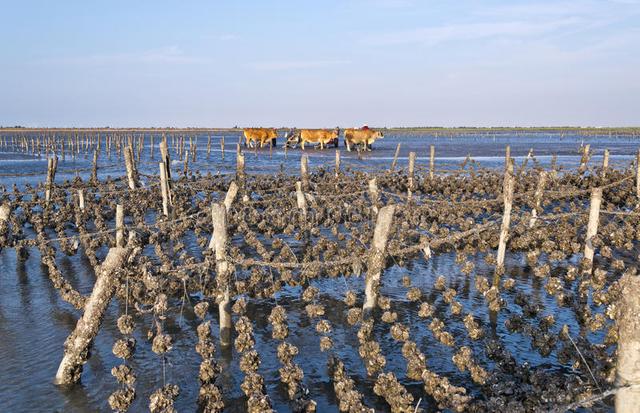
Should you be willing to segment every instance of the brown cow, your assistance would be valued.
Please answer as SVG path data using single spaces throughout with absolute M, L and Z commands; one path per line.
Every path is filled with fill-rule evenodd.
M 272 128 L 248 128 L 243 130 L 243 132 L 245 139 L 245 146 L 253 147 L 253 144 L 259 142 L 261 149 L 266 143 L 272 142 L 274 147 L 277 136 L 277 130 Z
M 370 145 L 377 139 L 381 139 L 384 137 L 382 132 L 371 129 L 346 129 L 344 132 L 344 137 L 346 146 L 348 151 L 351 151 L 351 144 L 363 144 L 365 150 L 371 150 Z
M 337 128 L 333 130 L 313 129 L 304 129 L 300 130 L 300 140 L 301 148 L 304 150 L 305 143 L 320 144 L 320 149 L 324 149 L 325 145 L 336 142 L 339 136 L 339 129 Z

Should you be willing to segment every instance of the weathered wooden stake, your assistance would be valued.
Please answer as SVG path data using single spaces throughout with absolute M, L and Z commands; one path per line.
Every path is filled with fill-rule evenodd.
M 161 190 L 163 210 L 164 217 L 169 217 L 169 197 L 167 177 L 166 168 L 164 162 L 160 162 L 159 165 L 160 172 Z
M 579 169 L 579 173 L 583 173 L 586 171 L 589 158 L 590 154 L 590 144 L 588 144 L 583 147 L 583 148 Z
M 124 211 L 122 205 L 118 204 L 116 207 L 116 215 L 115 219 L 116 229 L 116 247 L 120 248 L 124 246 Z
M 302 212 L 304 217 L 306 218 L 307 216 L 307 206 L 305 196 L 303 190 L 303 186 L 302 182 L 298 181 L 296 183 L 296 188 L 297 206 Z
M 309 189 L 308 165 L 308 155 L 305 154 L 301 156 L 300 165 L 300 171 L 302 182 L 303 188 L 308 191 Z
M 434 179 L 435 163 L 435 146 L 431 144 L 430 149 L 430 164 L 429 177 L 432 181 Z
M 98 165 L 98 155 L 99 151 L 94 149 L 93 158 L 92 168 L 91 181 L 94 183 L 98 182 L 97 172 L 98 168 L 97 163 Z
M 138 182 L 137 171 L 135 166 L 135 162 L 133 148 L 132 146 L 126 146 L 124 149 L 124 153 L 125 163 L 127 174 L 128 184 L 130 189 L 136 189 L 138 186 Z
M 114 247 L 110 249 L 103 263 L 96 270 L 97 277 L 91 294 L 86 302 L 83 315 L 78 321 L 74 330 L 68 337 L 65 342 L 63 358 L 58 368 L 54 382 L 59 385 L 72 385 L 80 380 L 83 365 L 89 358 L 89 351 L 98 332 L 105 312 L 116 290 L 119 271 L 124 268 L 127 261 L 137 251 L 132 246 L 132 232 L 129 242 L 126 247 Z
M 372 205 L 372 210 L 375 216 L 378 214 L 379 194 L 377 183 L 377 178 L 373 177 L 368 183 L 368 189 L 370 198 Z
M 603 178 L 606 177 L 606 173 L 608 169 L 609 163 L 609 150 L 605 148 L 603 156 L 602 172 L 602 176 Z
M 587 229 L 585 242 L 584 257 L 587 261 L 587 266 L 583 271 L 590 273 L 592 268 L 594 253 L 594 248 L 592 242 L 593 237 L 597 235 L 599 222 L 600 208 L 602 200 L 602 188 L 593 188 L 591 193 L 588 224 Z
M 85 209 L 85 201 L 83 191 L 82 189 L 78 189 L 77 191 L 79 203 L 79 207 L 81 211 L 84 211 Z
M 222 136 L 220 141 L 221 149 L 221 157 L 223 161 L 225 157 L 225 138 L 226 137 Z
M 241 186 L 244 187 L 245 169 L 245 161 L 244 154 L 242 153 L 240 144 L 237 144 L 236 161 L 236 175 L 237 179 L 240 183 Z
M 510 145 L 507 145 L 505 149 L 505 171 L 509 169 L 510 165 L 511 155 L 510 157 L 511 152 Z
M 365 301 L 363 306 L 363 310 L 367 316 L 376 306 L 379 286 L 382 271 L 384 270 L 386 258 L 386 248 L 395 210 L 395 205 L 388 205 L 380 209 L 377 218 L 374 233 L 373 242 L 369 252 L 365 285 Z
M 228 213 L 234 200 L 235 199 L 238 192 L 238 185 L 234 182 L 236 181 L 232 181 L 229 187 L 225 197 L 224 204 Z
M 640 277 L 626 272 L 621 278 L 619 282 L 621 289 L 617 305 L 616 326 L 618 334 L 615 387 L 619 388 L 615 396 L 615 413 L 636 413 L 640 406 Z
M 227 218 L 226 213 L 227 209 L 224 204 L 212 204 L 212 211 L 213 232 L 210 247 L 215 250 L 216 268 L 216 281 L 219 287 L 224 291 L 218 298 L 220 338 L 221 345 L 226 347 L 231 344 L 232 323 L 231 314 L 231 301 L 229 289 L 230 287 L 232 267 L 227 260 Z
M 408 197 L 411 198 L 413 190 L 414 190 L 415 178 L 415 165 L 416 153 L 414 152 L 410 152 L 409 154 L 408 177 Z
M 513 175 L 513 162 L 510 158 L 508 161 L 508 167 L 505 173 L 503 185 L 503 192 L 504 210 L 502 220 L 497 256 L 496 273 L 499 276 L 504 270 L 504 263 L 506 250 L 506 246 L 509 230 L 512 206 L 515 179 Z M 494 285 L 497 285 L 497 283 L 494 278 Z
M 400 153 L 401 143 L 398 143 L 395 151 L 394 156 L 390 169 L 391 171 L 395 170 L 396 165 L 399 154 Z
M 636 192 L 638 200 L 640 206 L 640 150 L 638 150 L 636 157 Z
M 534 227 L 537 220 L 538 215 L 538 211 L 541 211 L 542 198 L 547 178 L 547 172 L 541 171 L 539 175 L 535 193 L 534 196 L 534 206 L 532 210 L 532 217 L 529 223 L 529 227 L 532 228 Z

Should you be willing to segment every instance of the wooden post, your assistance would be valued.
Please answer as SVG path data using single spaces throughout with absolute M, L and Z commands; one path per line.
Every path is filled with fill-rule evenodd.
M 511 155 L 510 145 L 507 145 L 505 149 L 505 171 L 509 169 L 510 167 L 510 162 L 511 158 L 510 153 Z
M 79 382 L 82 371 L 82 366 L 88 360 L 92 343 L 98 333 L 104 315 L 115 292 L 118 281 L 117 276 L 120 269 L 124 268 L 128 259 L 136 250 L 131 245 L 131 237 L 127 247 L 114 247 L 110 249 L 102 265 L 96 268 L 97 277 L 91 294 L 86 302 L 83 315 L 78 321 L 74 330 L 65 341 L 64 355 L 56 374 L 55 383 L 61 385 L 69 385 Z
M 369 194 L 372 205 L 372 210 L 374 214 L 375 215 L 379 214 L 378 213 L 379 193 L 377 183 L 377 178 L 373 177 L 370 181 L 369 179 L 368 186 Z
M 237 144 L 236 161 L 236 177 L 242 187 L 244 187 L 245 167 L 245 163 L 244 154 L 242 153 L 240 144 Z
M 232 181 L 226 194 L 224 202 L 225 207 L 228 213 L 234 200 L 238 192 L 238 185 L 234 182 L 236 181 Z
M 394 171 L 396 166 L 398 157 L 400 152 L 401 144 L 402 143 L 398 143 L 395 151 L 394 156 L 390 169 L 392 171 Z
M 384 207 L 379 211 L 374 232 L 373 242 L 369 254 L 365 284 L 365 294 L 366 298 L 363 307 L 364 314 L 368 314 L 373 310 L 377 304 L 378 289 L 382 272 L 385 266 L 387 240 L 390 232 L 396 205 L 389 205 Z
M 55 179 L 55 175 L 57 170 L 57 166 L 58 158 L 54 153 L 53 157 L 48 159 L 48 165 L 47 178 L 46 187 L 45 198 L 47 205 L 51 199 L 51 195 Z
M 640 277 L 626 272 L 621 278 L 619 282 L 621 289 L 617 305 L 616 326 L 618 333 L 615 387 L 619 388 L 615 396 L 615 413 L 636 413 L 640 404 Z
M 211 136 L 209 133 L 208 137 L 207 146 L 207 160 L 211 159 L 210 158 L 211 144 Z
M 590 144 L 588 144 L 583 147 L 583 151 L 580 163 L 579 170 L 580 173 L 584 173 L 586 171 L 589 158 L 590 148 Z
M 2 244 L 6 245 L 10 239 L 11 236 L 10 231 L 10 225 L 9 225 L 11 213 L 10 205 L 5 203 L 6 204 L 0 204 L 0 252 L 2 249 Z
M 98 161 L 98 150 L 94 150 L 93 157 L 92 171 L 91 180 L 94 184 L 98 182 L 97 172 L 98 166 L 97 167 Z
M 218 303 L 220 323 L 220 337 L 221 345 L 226 347 L 231 344 L 232 323 L 231 314 L 231 310 L 230 287 L 232 268 L 230 264 L 227 260 L 227 218 L 226 213 L 227 209 L 224 204 L 212 204 L 212 211 L 213 232 L 210 247 L 215 250 L 216 270 L 216 279 L 219 288 L 224 291 L 218 298 Z
M 116 215 L 115 219 L 116 229 L 116 247 L 121 248 L 124 246 L 124 213 L 122 205 L 118 204 L 116 207 Z
M 225 157 L 225 138 L 226 137 L 222 136 L 220 141 L 221 149 L 221 157 L 223 161 Z
M 593 237 L 597 234 L 599 222 L 600 208 L 602 200 L 602 188 L 593 188 L 591 193 L 588 224 L 585 242 L 584 257 L 588 263 L 588 267 L 584 269 L 587 272 L 591 272 L 594 255 L 594 248 L 592 242 Z
M 137 178 L 135 172 L 134 160 L 133 156 L 133 150 L 131 146 L 127 146 L 124 150 L 124 154 L 128 183 L 130 189 L 132 190 L 137 188 Z
M 605 148 L 603 156 L 602 172 L 602 176 L 603 178 L 606 177 L 606 173 L 608 169 L 609 163 L 609 150 Z
M 338 178 L 340 173 L 340 150 L 338 149 L 336 149 L 335 154 L 335 174 L 336 178 Z
M 542 197 L 546 183 L 547 178 L 547 174 L 545 171 L 541 171 L 539 175 L 535 193 L 534 196 L 534 206 L 532 210 L 532 217 L 529 223 L 529 227 L 532 228 L 534 227 L 537 220 L 538 213 L 541 209 Z
M 435 146 L 431 144 L 430 149 L 430 164 L 429 177 L 432 181 L 434 179 L 435 163 Z
M 297 206 L 302 212 L 304 217 L 306 218 L 307 216 L 307 208 L 305 196 L 303 191 L 303 187 L 302 182 L 298 181 L 296 183 L 296 188 Z
M 410 152 L 409 155 L 408 178 L 408 197 L 411 198 L 413 190 L 414 190 L 415 178 L 414 179 L 415 165 L 416 153 L 414 152 Z
M 309 190 L 308 164 L 308 155 L 305 154 L 301 156 L 300 165 L 300 171 L 302 182 L 303 187 L 305 190 Z
M 163 208 L 163 213 L 165 217 L 169 217 L 169 199 L 168 186 L 166 168 L 164 162 L 159 163 L 160 174 L 162 202 Z
M 82 189 L 78 189 L 77 191 L 79 203 L 79 207 L 81 211 L 84 211 L 85 209 L 85 201 L 83 191 Z
M 638 200 L 640 206 L 640 150 L 638 150 L 636 157 L 636 192 Z
M 502 220 L 497 256 L 496 275 L 501 275 L 504 270 L 504 262 L 506 250 L 506 246 L 509 230 L 512 205 L 515 179 L 513 175 L 513 161 L 509 158 L 508 163 L 508 167 L 505 173 L 503 185 L 503 192 L 504 210 Z M 494 279 L 494 285 L 497 285 L 496 279 Z

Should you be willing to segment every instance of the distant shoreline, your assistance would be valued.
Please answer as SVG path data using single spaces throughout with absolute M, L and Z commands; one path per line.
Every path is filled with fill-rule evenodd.
M 372 126 L 372 128 L 397 133 L 425 133 L 449 135 L 464 134 L 486 134 L 509 133 L 570 133 L 584 135 L 603 135 L 607 134 L 626 135 L 640 135 L 640 126 L 636 127 L 586 127 L 564 126 L 530 127 L 378 127 Z M 0 127 L 0 133 L 21 133 L 38 132 L 61 133 L 106 133 L 110 132 L 117 133 L 123 133 L 127 132 L 138 133 L 142 132 L 149 133 L 194 133 L 211 132 L 215 133 L 234 132 L 240 132 L 244 128 L 200 128 L 174 128 L 170 127 L 156 128 L 150 127 L 128 128 L 110 128 L 106 127 L 86 128 L 62 128 L 56 127 L 52 128 L 16 127 Z M 289 129 L 288 127 L 277 127 L 281 131 Z

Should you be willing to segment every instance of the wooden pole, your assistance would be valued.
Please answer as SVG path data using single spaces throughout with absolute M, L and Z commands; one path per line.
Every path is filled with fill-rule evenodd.
M 133 155 L 133 150 L 131 146 L 127 146 L 124 150 L 124 154 L 128 183 L 130 189 L 132 190 L 137 188 L 137 180 L 135 175 L 135 171 Z
M 638 150 L 636 157 L 636 192 L 638 200 L 640 206 L 640 150 Z
M 306 218 L 307 216 L 307 208 L 305 196 L 303 190 L 303 186 L 302 182 L 298 181 L 296 183 L 296 188 L 297 206 L 302 212 L 304 217 Z
M 218 286 L 223 292 L 218 298 L 218 303 L 220 324 L 220 337 L 221 345 L 227 348 L 231 343 L 232 324 L 231 313 L 230 287 L 232 268 L 230 264 L 227 260 L 227 218 L 226 213 L 227 209 L 224 204 L 212 204 L 212 211 L 213 232 L 210 247 L 215 250 L 216 268 L 216 279 Z
M 513 175 L 513 162 L 510 158 L 508 162 L 509 165 L 505 173 L 503 185 L 503 193 L 504 209 L 502 221 L 497 256 L 496 275 L 501 275 L 504 270 L 504 264 L 506 249 L 506 244 L 508 236 L 510 223 L 512 205 L 515 179 Z M 494 285 L 497 285 L 497 280 L 494 280 Z
M 593 237 L 597 235 L 599 222 L 600 208 L 602 200 L 602 188 L 593 188 L 591 193 L 588 224 L 585 242 L 584 257 L 587 266 L 584 270 L 589 273 L 591 272 L 594 255 L 594 248 L 592 242 Z
M 367 267 L 367 271 L 365 283 L 365 301 L 363 307 L 363 312 L 367 315 L 376 307 L 377 303 L 378 290 L 382 272 L 385 266 L 387 240 L 390 232 L 396 205 L 389 205 L 380 209 L 377 217 L 372 246 L 370 249 Z
M 160 162 L 159 165 L 160 172 L 161 190 L 163 210 L 164 217 L 169 217 L 169 201 L 168 184 L 167 179 L 166 168 L 164 162 Z
M 236 160 L 236 175 L 237 179 L 242 187 L 244 187 L 245 169 L 245 160 L 244 155 L 241 150 L 241 145 L 237 143 Z
M 411 198 L 413 190 L 414 190 L 415 178 L 415 165 L 416 153 L 414 152 L 410 152 L 409 154 L 408 177 L 408 197 Z
M 373 177 L 368 183 L 368 189 L 370 198 L 372 205 L 372 210 L 374 215 L 377 215 L 378 213 L 379 193 L 377 183 L 377 178 Z
M 394 171 L 397 164 L 397 160 L 400 152 L 401 144 L 402 143 L 398 143 L 395 151 L 394 156 L 390 169 L 392 171 Z
M 609 165 L 609 150 L 605 148 L 603 156 L 602 172 L 602 176 L 603 178 L 606 177 L 606 173 L 608 169 Z
M 221 157 L 223 161 L 225 157 L 225 138 L 226 137 L 222 136 L 220 141 L 221 149 Z
M 529 227 L 532 228 L 534 227 L 537 220 L 538 214 L 541 210 L 542 198 L 547 179 L 547 172 L 541 171 L 539 175 L 535 193 L 534 196 L 534 206 L 532 210 L 532 217 L 529 223 Z
M 115 219 L 116 225 L 116 247 L 121 248 L 124 246 L 124 211 L 122 205 L 118 204 L 116 207 L 116 215 Z
M 615 396 L 615 413 L 636 413 L 640 405 L 640 277 L 626 272 L 621 278 L 619 282 L 621 289 L 617 305 L 616 326 L 618 333 L 615 387 L 620 388 Z
M 98 182 L 97 172 L 98 168 L 97 163 L 98 165 L 98 150 L 94 150 L 93 156 L 92 171 L 91 180 L 94 184 Z
M 510 157 L 511 152 L 510 145 L 507 145 L 505 149 L 505 171 L 509 169 L 510 165 L 511 155 Z
M 238 192 L 238 185 L 234 182 L 236 181 L 232 181 L 229 187 L 225 197 L 224 204 L 227 211 L 227 213 L 230 209 L 234 200 L 235 199 Z
M 580 163 L 579 170 L 580 173 L 584 173 L 586 171 L 589 158 L 590 150 L 590 144 L 588 144 L 583 147 L 583 151 Z
M 84 196 L 83 191 L 82 189 L 78 189 L 77 191 L 79 203 L 79 207 L 81 211 L 84 211 L 85 209 L 85 200 Z
M 430 149 L 430 164 L 429 177 L 432 181 L 434 179 L 435 163 L 435 146 L 431 144 Z
M 78 321 L 74 330 L 65 341 L 64 355 L 56 374 L 55 383 L 61 385 L 70 385 L 76 383 L 80 380 L 83 365 L 88 359 L 93 341 L 98 333 L 103 317 L 116 290 L 118 279 L 119 270 L 124 268 L 128 259 L 136 251 L 131 245 L 132 233 L 127 247 L 114 247 L 110 249 L 102 265 L 96 268 L 97 277 L 92 291 L 85 305 L 83 315 Z
M 300 171 L 302 182 L 303 188 L 308 191 L 309 189 L 308 165 L 308 155 L 305 154 L 301 156 L 300 165 Z

